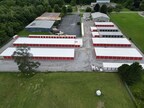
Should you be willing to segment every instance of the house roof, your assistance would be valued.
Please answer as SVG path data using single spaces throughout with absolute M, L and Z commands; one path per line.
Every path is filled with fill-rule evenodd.
M 36 18 L 36 20 L 49 20 L 53 21 L 57 20 L 61 20 L 60 16 L 59 18 L 60 14 L 61 13 L 51 13 L 45 12 L 45 13 L 41 15 L 41 16 Z
M 25 27 L 27 28 L 51 28 L 53 25 L 55 21 L 51 21 L 43 20 L 34 20 L 34 21 L 30 23 L 30 24 Z
M 109 19 L 110 19 L 106 14 L 98 12 L 93 13 L 91 14 L 93 19 L 103 17 Z

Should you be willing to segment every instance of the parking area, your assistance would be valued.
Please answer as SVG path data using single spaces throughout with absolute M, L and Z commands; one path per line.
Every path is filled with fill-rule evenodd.
M 81 30 L 80 25 L 76 24 L 79 22 L 80 22 L 80 18 L 79 14 L 74 14 L 72 15 L 66 15 L 66 16 L 62 18 L 62 21 L 58 29 L 63 32 L 65 33 L 63 34 L 75 35 L 80 36 L 81 34 Z

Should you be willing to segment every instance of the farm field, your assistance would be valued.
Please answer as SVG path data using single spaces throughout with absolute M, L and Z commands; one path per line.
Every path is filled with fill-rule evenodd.
M 132 39 L 132 40 L 141 51 L 143 51 L 144 54 L 144 43 L 143 45 L 144 39 L 144 17 L 142 17 L 136 13 L 111 13 L 111 16 L 110 14 L 111 21 L 113 21 L 120 29 L 127 37 Z
M 0 76 L 0 108 L 48 108 L 46 107 L 53 108 L 103 108 L 101 107 L 110 108 L 135 108 L 133 103 L 130 98 L 123 84 L 116 73 L 40 73 L 30 78 L 26 78 L 18 77 L 16 73 L 1 73 Z M 100 88 L 103 94 L 100 98 L 95 95 L 95 91 Z

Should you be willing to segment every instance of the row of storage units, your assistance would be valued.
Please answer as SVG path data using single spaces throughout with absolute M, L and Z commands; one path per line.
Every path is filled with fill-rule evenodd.
M 117 27 L 115 26 L 113 27 L 92 27 L 90 28 L 91 32 L 118 32 L 119 31 Z
M 95 26 L 98 27 L 114 27 L 116 25 L 112 22 L 94 22 Z
M 36 47 L 82 47 L 83 44 L 82 39 L 65 39 L 61 38 L 63 39 L 58 38 L 54 39 L 55 38 L 30 38 L 24 37 L 20 37 L 12 44 L 15 46 L 20 46 L 24 45 Z
M 38 60 L 74 60 L 75 53 L 75 49 L 71 48 L 71 49 L 64 48 L 66 49 L 58 48 L 30 48 L 29 54 L 30 53 L 32 54 L 32 58 Z M 4 59 L 12 59 L 13 56 L 12 56 L 15 51 L 16 51 L 16 47 L 10 47 L 8 48 L 0 54 L 0 57 Z
M 131 48 L 131 43 L 128 39 L 124 38 L 123 39 L 123 35 L 115 25 L 114 23 L 110 22 L 95 22 L 95 27 L 91 27 L 92 37 L 93 37 L 92 40 L 93 46 L 95 46 L 94 50 L 96 58 L 96 59 L 119 60 L 142 60 L 143 58 L 143 57 L 137 49 L 133 48 Z
M 96 59 L 106 59 L 121 60 L 142 60 L 143 58 L 143 56 L 134 48 L 107 48 L 95 47 L 95 50 L 94 48 Z
M 103 69 L 106 71 L 117 71 L 119 67 L 123 65 L 124 64 L 131 65 L 133 63 L 114 63 L 104 62 L 103 65 Z M 144 70 L 144 64 L 141 64 L 140 62 L 140 64 Z
M 5 59 L 11 59 L 13 58 L 12 54 L 16 51 L 16 47 L 26 45 L 26 46 L 30 46 L 30 52 L 33 55 L 32 58 L 38 60 L 74 60 L 75 54 L 75 49 L 72 49 L 78 47 L 82 47 L 83 45 L 82 39 L 76 39 L 76 35 L 30 35 L 27 37 L 20 37 L 16 35 L 16 36 L 12 37 L 16 40 L 13 42 L 13 46 L 15 47 L 10 47 L 5 50 L 0 54 L 0 58 Z
M 76 38 L 76 35 L 29 35 L 29 38 Z
M 96 37 L 105 38 L 123 38 L 123 34 L 120 32 L 92 32 L 92 37 Z
M 129 42 L 130 41 L 125 38 L 92 38 L 93 46 L 100 47 L 131 47 L 131 43 Z

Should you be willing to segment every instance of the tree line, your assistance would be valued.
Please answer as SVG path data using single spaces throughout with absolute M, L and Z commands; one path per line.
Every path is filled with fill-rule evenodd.
M 78 4 L 80 5 L 89 4 L 92 2 L 95 2 L 95 0 L 0 0 L 0 38 L 0 45 L 1 45 L 10 38 L 14 35 L 16 34 L 37 17 L 39 16 L 46 11 L 50 12 L 54 11 L 55 12 L 60 12 L 64 14 L 67 12 L 72 12 L 72 6 L 74 6 Z M 144 10 L 144 0 L 112 0 L 110 1 L 121 3 L 132 10 Z M 69 4 L 67 7 L 64 5 Z

